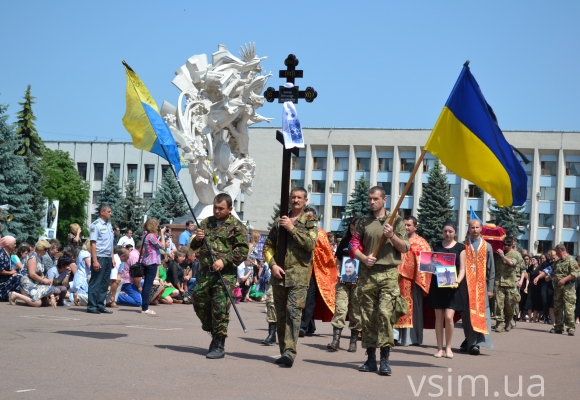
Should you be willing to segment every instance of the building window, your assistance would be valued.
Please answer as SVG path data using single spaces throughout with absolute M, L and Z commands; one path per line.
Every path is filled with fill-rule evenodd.
M 327 160 L 327 158 L 325 157 L 313 157 L 313 170 L 326 170 Z
M 532 176 L 533 168 L 533 163 L 530 156 L 527 158 L 531 161 L 527 164 L 526 164 L 522 162 L 522 165 L 528 176 Z
M 393 163 L 393 159 L 391 158 L 379 158 L 378 161 L 378 171 L 381 172 L 392 172 Z
M 389 196 L 391 195 L 392 187 L 392 182 L 378 182 L 377 185 L 378 186 L 383 188 L 387 196 Z
M 82 179 L 86 181 L 87 177 L 87 163 L 77 163 L 77 169 L 79 174 Z
M 532 188 L 533 187 L 529 186 L 527 188 L 527 195 L 526 199 L 529 200 L 531 200 L 532 192 Z
M 408 209 L 400 208 L 399 209 L 398 213 L 401 218 L 404 218 L 408 216 L 412 216 L 412 209 Z
M 291 189 L 294 189 L 296 187 L 300 187 L 304 188 L 304 180 L 291 180 Z
M 347 192 L 347 182 L 345 181 L 334 181 L 333 183 L 334 187 L 332 189 L 332 193 L 337 193 L 346 194 Z
M 539 214 L 539 227 L 549 227 L 551 228 L 554 224 L 554 215 L 552 214 Z
M 447 174 L 454 174 L 453 170 L 452 172 L 448 167 L 445 167 L 445 170 Z
M 102 163 L 94 163 L 94 181 L 101 181 L 103 180 L 104 170 L 104 164 Z
M 423 172 L 426 173 L 430 171 L 433 167 L 434 163 L 435 160 L 431 159 L 423 159 Z
M 144 192 L 143 195 L 143 199 L 153 199 L 153 193 L 149 192 Z
M 321 180 L 313 180 L 312 183 L 312 193 L 325 193 L 325 181 Z
M 92 196 L 92 203 L 95 204 L 99 204 L 100 191 L 93 191 Z
M 566 175 L 571 176 L 580 176 L 580 162 L 566 162 Z
M 127 176 L 129 180 L 137 180 L 137 174 L 138 168 L 137 164 L 128 164 L 127 167 L 128 172 Z
M 482 190 L 475 185 L 471 184 L 469 185 L 468 186 L 468 192 L 469 190 L 468 197 L 471 198 L 482 198 L 483 196 L 483 190 Z
M 548 240 L 539 240 L 538 243 L 537 253 L 540 254 L 547 254 L 548 251 L 552 250 L 552 241 Z
M 553 161 L 541 161 L 541 175 L 550 176 L 556 176 L 557 174 L 557 162 Z
M 365 171 L 370 171 L 370 158 L 357 158 L 357 171 L 362 171 L 367 172 Z
M 305 157 L 297 157 L 293 155 L 291 160 L 291 169 L 294 170 L 304 170 L 305 168 Z
M 414 168 L 415 164 L 415 159 L 413 158 L 402 158 L 400 163 L 401 167 L 400 171 L 403 172 L 412 172 Z
M 145 164 L 144 169 L 145 167 L 145 174 L 144 181 L 147 182 L 153 182 L 154 180 L 154 174 L 155 166 L 151 164 Z
M 347 171 L 349 166 L 348 165 L 348 157 L 335 157 L 335 170 L 340 170 Z
M 466 221 L 469 223 L 469 222 L 472 218 L 471 217 L 471 211 L 468 211 L 466 215 L 467 215 Z M 481 221 L 481 216 L 482 212 L 480 211 L 475 211 L 474 209 L 474 212 Z
M 563 217 L 563 228 L 567 228 L 576 229 L 579 225 L 579 217 L 578 215 L 574 215 L 564 214 Z
M 162 177 L 165 176 L 166 172 L 170 171 L 171 168 L 170 165 L 161 165 L 162 173 Z
M 459 211 L 457 210 L 452 210 L 452 212 L 451 219 L 456 222 L 458 223 L 459 215 Z
M 562 243 L 565 247 L 568 254 L 573 255 L 577 254 L 576 249 L 576 242 L 562 242 Z
M 450 197 L 460 197 L 460 184 L 451 184 L 449 185 Z
M 332 218 L 335 219 L 342 219 L 342 217 L 345 211 L 345 207 L 343 206 L 332 206 Z
M 580 188 L 565 188 L 565 201 L 567 201 L 580 202 Z
M 407 183 L 408 182 L 400 182 L 399 185 L 399 196 L 401 196 Z M 413 196 L 414 186 L 414 184 L 411 184 L 406 195 L 407 196 Z
M 554 201 L 556 196 L 556 188 L 554 187 L 540 187 L 540 200 Z
M 521 249 L 525 249 L 527 250 L 529 245 L 529 241 L 527 240 L 519 240 L 519 246 Z
M 118 180 L 120 179 L 120 164 L 119 164 L 113 163 L 115 164 L 110 164 L 111 171 L 113 172 Z

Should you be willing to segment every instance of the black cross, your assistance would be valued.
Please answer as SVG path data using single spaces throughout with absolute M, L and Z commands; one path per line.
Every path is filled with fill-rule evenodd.
M 272 102 L 277 98 L 279 103 L 283 103 L 287 101 L 290 101 L 294 103 L 298 103 L 298 99 L 302 98 L 306 100 L 306 102 L 312 102 L 317 96 L 317 92 L 311 86 L 307 87 L 305 91 L 300 91 L 298 86 L 294 86 L 293 88 L 287 88 L 283 86 L 279 86 L 279 90 L 276 90 L 272 87 L 267 88 L 263 95 L 268 102 Z M 287 68 L 286 70 L 279 70 L 279 78 L 286 78 L 286 82 L 294 84 L 296 78 L 303 78 L 303 70 L 296 70 L 296 66 L 298 66 L 299 61 L 294 54 L 290 54 L 284 62 Z

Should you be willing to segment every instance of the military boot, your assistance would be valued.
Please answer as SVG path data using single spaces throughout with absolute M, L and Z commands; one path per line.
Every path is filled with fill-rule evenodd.
M 502 321 L 501 323 L 498 323 L 494 331 L 498 333 L 505 332 L 505 325 Z
M 215 359 L 224 358 L 225 354 L 224 345 L 225 347 L 225 340 L 226 338 L 222 336 L 216 336 L 214 339 L 215 341 L 213 349 L 206 356 L 206 358 L 211 359 Z
M 216 339 L 213 335 L 212 338 L 208 351 L 208 354 L 212 352 L 214 350 L 216 342 Z
M 351 330 L 351 334 L 350 341 L 349 345 L 348 352 L 356 352 L 357 348 L 357 341 L 358 331 L 354 330 Z
M 339 350 L 341 331 L 342 333 L 342 328 L 337 328 L 333 327 L 333 338 L 332 342 L 327 345 L 327 349 L 330 351 L 337 351 Z
M 391 369 L 389 365 L 389 361 L 390 349 L 389 347 L 385 347 L 380 349 L 380 363 L 379 374 L 382 375 L 390 376 L 391 374 Z
M 268 334 L 267 338 L 261 341 L 262 344 L 268 345 L 272 345 L 276 343 L 276 336 L 277 324 L 275 323 L 269 323 Z
M 373 372 L 377 371 L 376 354 L 376 348 L 367 348 L 366 352 L 367 356 L 368 357 L 366 362 L 359 369 L 359 371 L 364 372 Z

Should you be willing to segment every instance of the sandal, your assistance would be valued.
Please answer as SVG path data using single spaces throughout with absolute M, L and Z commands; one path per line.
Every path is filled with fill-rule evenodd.
M 141 311 L 142 314 L 145 314 L 156 315 L 155 311 L 154 311 L 150 309 L 149 309 L 145 311 Z

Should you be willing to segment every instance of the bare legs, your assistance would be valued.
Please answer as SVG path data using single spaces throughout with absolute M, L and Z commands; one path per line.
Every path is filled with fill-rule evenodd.
M 453 354 L 451 350 L 451 343 L 453 334 L 454 324 L 453 318 L 456 310 L 448 309 L 435 309 L 435 315 L 436 317 L 435 326 L 437 345 L 438 350 L 435 356 L 439 358 L 444 356 L 448 358 L 452 358 Z M 445 331 L 445 353 L 443 350 L 443 341 L 444 329 Z
M 34 307 L 40 307 L 42 303 L 41 299 L 37 301 L 33 301 L 28 297 L 16 292 L 11 292 L 9 297 L 10 303 L 11 304 L 15 304 L 17 300 L 21 300 L 29 306 Z

